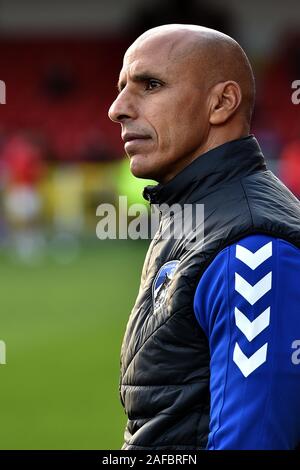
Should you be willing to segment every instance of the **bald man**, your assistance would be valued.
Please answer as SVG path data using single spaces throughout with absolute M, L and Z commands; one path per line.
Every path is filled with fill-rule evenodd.
M 135 41 L 126 52 L 118 83 L 119 93 L 109 111 L 110 118 L 121 125 L 125 151 L 129 158 L 131 171 L 136 177 L 155 179 L 159 185 L 144 188 L 144 196 L 151 204 L 159 207 L 161 216 L 159 229 L 150 246 L 143 269 L 139 293 L 128 322 L 121 352 L 121 400 L 128 417 L 123 450 L 267 449 L 294 449 L 300 441 L 300 291 L 298 285 L 300 273 L 300 203 L 268 169 L 256 139 L 249 132 L 255 92 L 253 73 L 245 53 L 236 41 L 220 32 L 195 25 L 165 25 L 146 32 Z M 180 238 L 174 236 L 175 222 L 186 207 L 192 208 L 189 220 L 183 219 L 194 230 L 184 232 Z M 200 225 L 195 215 L 197 207 L 203 209 L 204 219 Z

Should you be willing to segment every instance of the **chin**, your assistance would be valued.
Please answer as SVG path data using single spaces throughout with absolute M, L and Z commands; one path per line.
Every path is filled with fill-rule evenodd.
M 138 178 L 145 179 L 154 179 L 153 174 L 150 168 L 148 168 L 146 164 L 142 164 L 145 163 L 146 157 L 145 157 L 141 155 L 136 155 L 131 157 L 130 158 L 130 170 L 133 175 Z

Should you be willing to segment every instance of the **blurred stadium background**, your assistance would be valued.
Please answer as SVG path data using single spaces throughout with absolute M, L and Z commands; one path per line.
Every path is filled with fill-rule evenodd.
M 275 2 L 271 0 L 183 1 L 96 0 L 51 2 L 39 0 L 0 0 L 0 79 L 6 83 L 6 105 L 0 105 L 0 266 L 1 292 L 0 339 L 6 342 L 7 365 L 0 365 L 0 449 L 118 449 L 121 445 L 125 418 L 118 399 L 119 351 L 128 315 L 138 289 L 139 277 L 148 241 L 101 241 L 96 238 L 96 207 L 102 202 L 115 202 L 120 194 L 128 194 L 130 202 L 140 202 L 144 182 L 131 177 L 119 137 L 119 129 L 107 119 L 107 110 L 116 93 L 116 83 L 124 51 L 138 34 L 155 25 L 173 22 L 200 24 L 222 30 L 237 39 L 246 50 L 254 66 L 257 82 L 257 105 L 252 129 L 267 156 L 269 166 L 299 197 L 300 193 L 300 107 L 291 102 L 292 82 L 300 79 L 300 5 L 298 0 Z

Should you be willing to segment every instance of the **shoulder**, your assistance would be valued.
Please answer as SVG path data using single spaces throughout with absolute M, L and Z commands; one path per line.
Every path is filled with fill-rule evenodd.
M 251 235 L 229 246 L 218 255 L 205 272 L 198 285 L 194 301 L 195 314 L 208 339 L 210 352 L 210 366 L 211 416 L 208 449 L 294 449 L 300 438 L 300 424 L 299 335 L 300 319 L 299 315 L 300 295 L 299 283 L 300 271 L 300 250 L 284 240 L 263 235 Z
M 296 289 L 297 278 L 300 274 L 300 249 L 285 240 L 261 234 L 254 234 L 244 238 L 222 250 L 210 264 L 201 277 L 196 290 L 194 300 L 194 308 L 197 320 L 208 335 L 216 314 L 231 307 L 224 304 L 230 302 L 237 303 L 242 297 L 248 306 L 260 305 L 260 299 L 267 294 L 274 296 L 276 292 L 289 292 L 292 288 Z

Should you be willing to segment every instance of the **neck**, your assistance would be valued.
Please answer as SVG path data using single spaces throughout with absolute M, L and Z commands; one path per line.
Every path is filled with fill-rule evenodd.
M 208 135 L 204 143 L 188 158 L 182 160 L 176 168 L 172 168 L 172 172 L 169 173 L 159 180 L 158 182 L 162 184 L 166 184 L 172 179 L 194 160 L 209 151 L 226 143 L 249 135 L 249 127 L 245 126 L 243 127 L 239 126 L 238 128 L 222 129 L 223 130 L 218 129 L 217 131 L 211 131 Z

